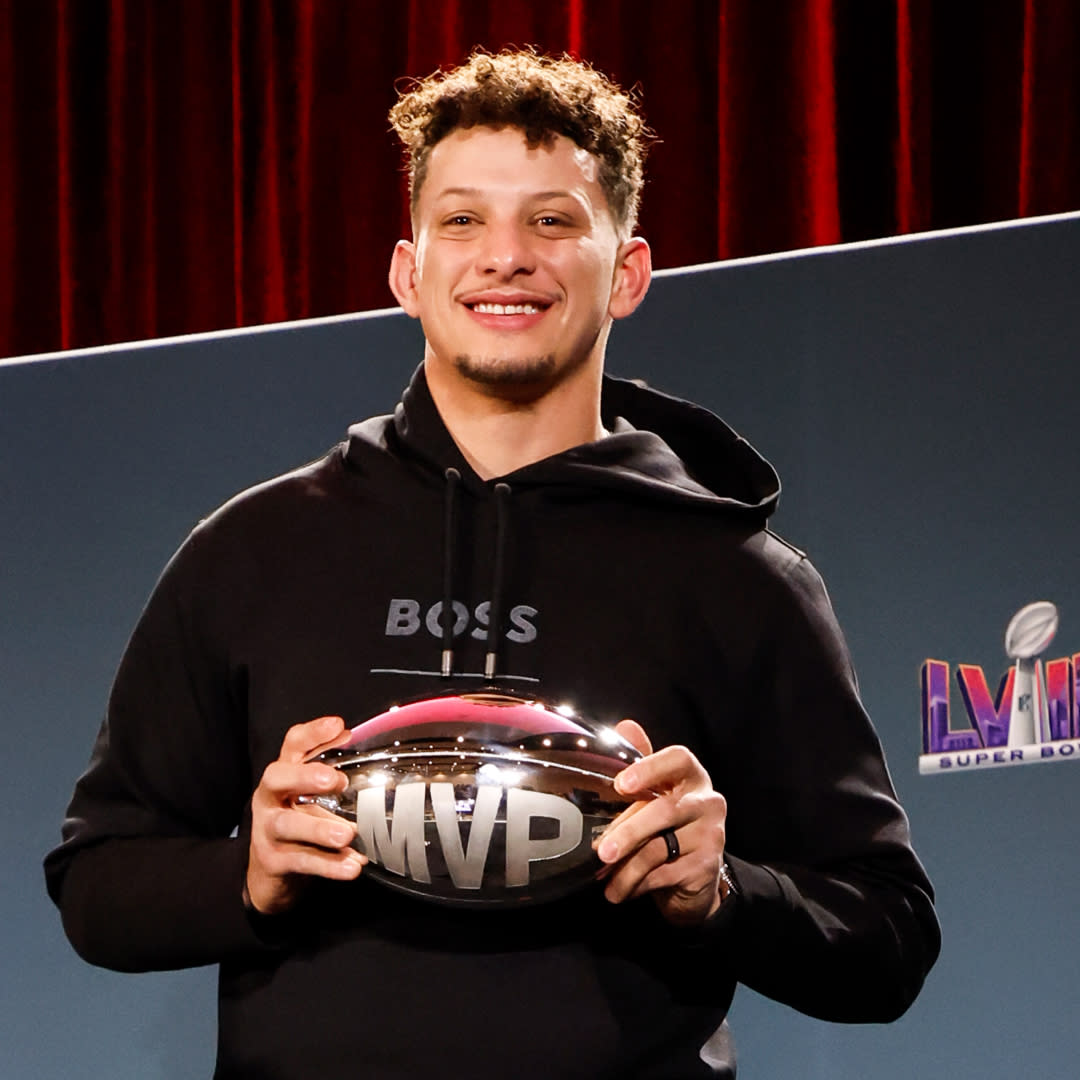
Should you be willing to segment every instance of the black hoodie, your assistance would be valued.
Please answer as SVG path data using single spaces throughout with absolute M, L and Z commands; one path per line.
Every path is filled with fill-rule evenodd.
M 889 1021 L 914 999 L 940 945 L 931 888 L 915 854 L 822 583 L 804 555 L 764 528 L 780 491 L 775 472 L 751 447 L 705 410 L 620 380 L 605 379 L 602 414 L 611 435 L 485 482 L 470 469 L 440 419 L 420 369 L 393 416 L 366 420 L 322 460 L 239 495 L 196 528 L 162 575 L 125 652 L 88 771 L 78 782 L 59 846 L 46 860 L 47 881 L 75 948 L 90 962 L 129 971 L 221 963 L 218 1077 L 415 1076 L 683 1078 L 732 1074 L 713 1054 L 698 1052 L 726 1014 L 737 980 L 813 1016 L 842 1021 Z M 549 905 L 508 912 L 447 909 L 403 896 L 363 877 L 351 885 L 315 880 L 294 912 L 256 927 L 241 904 L 250 795 L 290 725 L 330 713 L 354 725 L 396 703 L 431 692 L 480 687 L 489 651 L 501 684 L 574 705 L 601 722 L 637 718 L 657 747 L 684 743 L 697 754 L 729 805 L 727 857 L 740 892 L 708 925 L 688 931 L 665 924 L 648 897 L 614 907 L 596 887 Z M 444 598 L 455 611 L 450 677 L 441 676 Z

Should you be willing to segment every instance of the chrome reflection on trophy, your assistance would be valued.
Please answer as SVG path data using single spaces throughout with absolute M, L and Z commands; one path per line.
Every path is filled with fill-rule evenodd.
M 631 801 L 615 793 L 613 777 L 641 754 L 609 726 L 592 723 L 570 709 L 500 691 L 444 695 L 394 707 L 353 729 L 348 743 L 314 758 L 347 774 L 349 787 L 339 796 L 306 796 L 300 802 L 321 806 L 357 823 L 356 848 L 370 858 L 364 874 L 395 888 L 438 902 L 457 905 L 515 906 L 559 898 L 592 881 L 600 864 L 593 851 L 594 840 Z

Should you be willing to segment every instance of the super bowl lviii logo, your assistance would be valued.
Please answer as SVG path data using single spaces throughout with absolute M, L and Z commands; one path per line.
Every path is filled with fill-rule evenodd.
M 1080 653 L 1044 660 L 1058 629 L 1058 613 L 1054 604 L 1043 601 L 1024 606 L 1009 622 L 1005 637 L 1005 652 L 1012 663 L 1000 680 L 996 694 L 991 694 L 983 667 L 971 664 L 956 663 L 955 678 L 966 714 L 964 723 L 950 707 L 950 664 L 937 660 L 925 660 L 922 669 L 922 751 L 919 762 L 920 773 L 927 774 L 1068 759 L 1080 759 Z

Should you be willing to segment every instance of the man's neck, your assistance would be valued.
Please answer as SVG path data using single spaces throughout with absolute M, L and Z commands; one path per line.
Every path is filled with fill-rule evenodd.
M 440 363 L 428 360 L 425 369 L 429 390 L 446 427 L 468 463 L 483 480 L 505 475 L 532 463 L 603 436 L 600 408 L 602 370 L 599 365 L 583 366 L 543 392 L 518 399 L 501 396 L 492 388 L 475 386 Z

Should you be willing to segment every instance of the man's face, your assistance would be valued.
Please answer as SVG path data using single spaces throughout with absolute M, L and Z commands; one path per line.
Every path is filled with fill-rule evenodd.
M 477 127 L 453 132 L 433 148 L 414 214 L 414 242 L 399 242 L 391 268 L 391 286 L 406 312 L 421 320 L 427 343 L 426 363 L 443 365 L 493 393 L 541 391 L 584 364 L 601 363 L 611 318 L 630 314 L 648 284 L 648 248 L 640 239 L 621 244 L 598 175 L 598 160 L 565 137 L 556 136 L 552 145 L 529 148 L 519 129 Z M 635 266 L 634 284 L 643 286 L 634 291 L 625 282 L 627 259 Z

